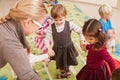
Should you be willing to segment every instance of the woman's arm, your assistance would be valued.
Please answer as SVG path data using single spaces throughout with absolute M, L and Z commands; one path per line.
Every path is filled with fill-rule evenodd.
M 9 41 L 11 40 L 7 41 L 4 43 L 2 43 L 3 47 L 2 50 L 3 59 L 10 64 L 16 74 L 20 80 L 40 80 L 39 76 L 35 73 L 30 65 L 27 54 L 26 55 L 25 49 L 24 49 L 22 44 L 18 41 Z

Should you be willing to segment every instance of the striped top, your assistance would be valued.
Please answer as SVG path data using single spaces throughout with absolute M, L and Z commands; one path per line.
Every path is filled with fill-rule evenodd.
M 75 32 L 78 33 L 78 34 L 80 38 L 80 40 L 85 40 L 83 34 L 82 33 L 82 29 L 78 26 L 73 23 L 74 22 L 69 22 L 69 24 L 70 30 Z M 47 48 L 52 47 L 49 45 L 49 41 L 51 40 L 52 35 L 52 31 L 51 27 L 49 27 L 46 32 L 46 36 L 44 42 L 45 40 L 45 45 Z M 63 24 L 59 26 L 55 25 L 56 27 L 57 32 L 62 32 L 63 31 L 65 26 L 64 27 L 65 23 L 65 21 Z M 54 44 L 54 43 L 53 42 L 53 44 Z
M 46 48 L 44 43 L 44 39 L 46 35 L 46 31 L 48 27 L 49 27 L 51 23 L 48 22 L 48 20 L 49 20 L 53 21 L 52 20 L 50 16 L 47 16 L 44 21 L 42 25 L 44 27 L 42 27 L 36 32 L 36 36 L 34 42 L 35 40 L 35 44 L 36 48 L 37 48 L 43 52 L 41 53 L 47 53 L 47 48 Z M 50 39 L 49 44 L 52 45 L 52 41 Z

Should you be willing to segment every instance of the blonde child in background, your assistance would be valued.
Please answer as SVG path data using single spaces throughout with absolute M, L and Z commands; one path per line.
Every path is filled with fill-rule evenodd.
M 108 35 L 106 36 L 108 36 L 108 43 L 112 43 L 112 45 L 109 45 L 107 46 L 112 47 L 112 53 L 116 52 L 115 51 L 115 36 L 116 32 L 112 25 L 110 18 L 111 18 L 112 14 L 113 11 L 111 6 L 107 4 L 104 4 L 100 6 L 99 10 L 99 14 L 101 18 L 99 20 L 102 25 L 102 28 L 104 33 Z M 111 34 L 108 34 L 107 33 L 107 31 L 109 30 L 112 30 L 113 31 L 111 36 Z M 111 41 L 113 42 L 110 42 Z
M 109 30 L 108 29 L 106 33 L 108 38 L 107 42 L 108 48 L 111 47 L 112 49 L 112 53 L 116 52 L 115 51 L 115 38 L 114 35 L 115 37 L 114 32 L 114 31 L 110 29 Z M 111 36 L 112 36 L 112 37 L 111 38 Z M 114 37 L 114 38 L 113 38 L 113 37 Z
M 61 73 L 57 75 L 58 80 L 60 78 L 69 78 L 71 74 L 70 73 L 69 66 L 74 65 L 74 66 L 78 64 L 76 57 L 78 56 L 78 53 L 75 48 L 71 39 L 71 32 L 73 31 L 77 33 L 79 34 L 77 35 L 79 35 L 81 39 L 80 39 L 81 41 L 85 39 L 84 38 L 82 34 L 82 29 L 74 24 L 74 23 L 67 21 L 66 22 L 66 17 L 67 13 L 66 8 L 61 4 L 56 4 L 58 5 L 54 5 L 51 10 L 51 17 L 52 17 L 54 22 L 51 26 L 51 27 L 48 28 L 45 40 L 45 44 L 48 49 L 48 53 L 51 54 L 55 54 L 55 56 L 50 59 L 52 59 L 56 61 L 56 68 L 61 70 L 60 71 Z M 53 48 L 50 46 L 49 41 L 51 40 L 51 36 L 53 39 Z
M 112 53 L 115 53 L 115 39 L 116 31 L 112 26 L 111 20 L 110 19 L 112 15 L 112 13 L 113 11 L 111 6 L 107 4 L 104 4 L 100 6 L 99 10 L 99 14 L 101 18 L 100 20 L 99 20 L 102 25 L 103 32 L 106 34 L 107 38 L 107 45 L 108 47 L 112 47 Z M 120 61 L 116 60 L 118 59 L 113 58 L 115 65 L 116 68 L 119 68 L 120 66 Z M 109 65 L 107 64 L 108 69 L 109 67 Z M 109 70 L 110 74 L 113 74 L 110 72 Z
M 84 36 L 86 40 L 89 44 L 81 44 L 81 49 L 84 51 L 88 50 L 87 60 L 86 64 L 80 71 L 77 75 L 77 77 L 76 75 L 77 80 L 110 80 L 110 74 L 106 65 L 104 62 L 104 61 L 108 62 L 111 71 L 114 71 L 115 67 L 115 66 L 114 62 L 107 49 L 106 44 L 107 37 L 106 36 L 103 32 L 102 30 L 102 26 L 100 22 L 98 20 L 94 19 L 90 19 L 86 22 L 85 23 L 82 30 Z

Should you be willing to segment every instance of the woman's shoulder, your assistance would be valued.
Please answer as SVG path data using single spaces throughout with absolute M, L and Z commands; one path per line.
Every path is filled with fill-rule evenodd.
M 4 39 L 6 37 L 13 37 L 13 35 L 15 35 L 19 33 L 20 32 L 21 33 L 22 32 L 22 28 L 20 24 L 17 22 L 11 19 L 12 20 L 9 20 L 1 24 L 0 25 L 0 36 Z

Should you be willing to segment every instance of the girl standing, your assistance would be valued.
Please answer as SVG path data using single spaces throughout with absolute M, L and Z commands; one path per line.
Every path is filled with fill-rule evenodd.
M 109 65 L 112 72 L 115 68 L 115 65 L 113 60 L 108 51 L 107 52 L 106 43 L 106 36 L 103 32 L 102 30 L 102 26 L 98 20 L 94 19 L 91 19 L 86 22 L 85 23 L 83 27 L 83 30 L 82 31 L 85 38 L 88 43 L 91 43 L 86 45 L 84 44 L 82 44 L 81 47 L 84 51 L 88 50 L 87 60 L 87 64 L 83 67 L 77 75 L 77 77 L 76 75 L 77 80 L 110 80 L 110 75 L 108 69 L 105 64 L 104 61 L 108 62 Z
M 57 69 L 60 69 L 61 73 L 57 75 L 57 78 L 66 78 L 70 77 L 70 73 L 69 68 L 70 65 L 77 65 L 78 63 L 76 58 L 78 54 L 78 53 L 75 48 L 71 39 L 71 31 L 76 31 L 74 32 L 78 33 L 81 38 L 81 40 L 84 40 L 84 38 L 82 34 L 82 29 L 74 24 L 75 23 L 70 22 L 65 20 L 67 13 L 66 9 L 65 8 L 62 4 L 56 4 L 58 5 L 54 5 L 51 10 L 51 17 L 52 17 L 54 22 L 51 26 L 51 27 L 48 28 L 45 40 L 46 47 L 48 48 L 48 53 L 51 54 L 55 54 L 55 56 L 51 58 L 56 60 L 56 65 Z M 52 35 L 53 39 L 53 50 L 52 47 L 48 44 L 51 38 Z

